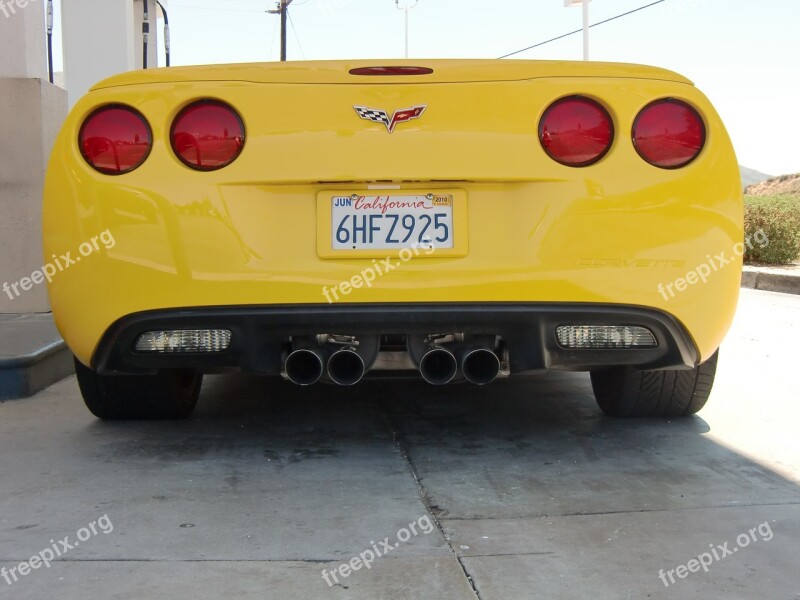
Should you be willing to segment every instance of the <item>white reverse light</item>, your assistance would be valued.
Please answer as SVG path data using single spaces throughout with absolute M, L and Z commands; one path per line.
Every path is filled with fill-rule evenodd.
M 178 330 L 152 331 L 141 334 L 135 343 L 135 350 L 139 352 L 170 353 L 190 353 L 219 352 L 227 350 L 230 344 L 231 336 L 231 331 L 224 329 L 212 329 L 210 330 Z
M 562 347 L 582 349 L 603 349 L 657 347 L 657 342 L 652 332 L 645 327 L 621 325 L 563 325 L 556 328 L 558 342 Z

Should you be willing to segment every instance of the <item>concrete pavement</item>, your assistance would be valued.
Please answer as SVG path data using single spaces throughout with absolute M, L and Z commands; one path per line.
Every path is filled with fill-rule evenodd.
M 247 376 L 208 377 L 196 416 L 182 423 L 101 423 L 83 408 L 72 377 L 26 401 L 0 403 L 0 567 L 12 568 L 67 536 L 70 543 L 86 538 L 47 568 L 42 566 L 9 585 L 0 577 L 1 598 L 154 598 L 407 599 L 664 598 L 800 598 L 800 575 L 795 567 L 800 544 L 800 415 L 796 341 L 800 332 L 800 297 L 744 289 L 737 321 L 722 350 L 717 382 L 708 407 L 694 419 L 666 421 L 613 420 L 603 417 L 594 404 L 587 375 L 560 373 L 480 387 L 455 386 L 439 389 L 420 383 L 367 383 L 351 389 L 318 386 L 306 389 Z M 328 587 L 322 575 L 386 540 L 393 550 Z M 678 578 L 678 567 L 721 545 L 730 550 L 703 570 Z M 430 519 L 433 531 L 397 536 L 419 519 Z M 663 584 L 659 571 L 673 571 L 674 583 Z M 108 534 L 99 529 L 104 514 L 114 526 Z

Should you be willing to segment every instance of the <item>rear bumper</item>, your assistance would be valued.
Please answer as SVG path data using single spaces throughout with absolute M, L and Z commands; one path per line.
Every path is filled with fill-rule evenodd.
M 162 368 L 183 367 L 209 371 L 232 369 L 265 374 L 279 374 L 290 337 L 325 333 L 355 335 L 379 334 L 396 339 L 404 335 L 460 332 L 501 336 L 508 351 L 511 373 L 549 369 L 588 370 L 617 365 L 630 365 L 642 368 L 691 368 L 699 362 L 698 349 L 682 324 L 668 314 L 654 309 L 621 305 L 574 303 L 441 303 L 405 304 L 294 305 L 235 307 L 209 307 L 147 311 L 129 315 L 118 320 L 105 332 L 92 358 L 91 366 L 102 372 L 140 372 Z M 556 337 L 556 327 L 565 324 L 615 325 L 638 325 L 651 330 L 658 344 L 651 348 L 600 350 L 577 350 L 560 347 Z M 218 329 L 229 329 L 232 333 L 230 347 L 225 352 L 200 354 L 145 354 L 133 350 L 138 336 L 147 331 L 183 329 Z

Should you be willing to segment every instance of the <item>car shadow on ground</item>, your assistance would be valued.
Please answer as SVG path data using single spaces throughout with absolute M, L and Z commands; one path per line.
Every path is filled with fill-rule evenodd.
M 351 388 L 325 385 L 301 388 L 274 378 L 236 375 L 208 376 L 196 414 L 189 421 L 164 423 L 89 423 L 93 436 L 106 440 L 99 452 L 122 462 L 145 457 L 162 463 L 217 459 L 229 462 L 246 458 L 245 466 L 285 472 L 307 461 L 337 469 L 343 475 L 366 468 L 357 458 L 390 449 L 397 454 L 398 466 L 416 474 L 436 516 L 482 517 L 537 516 L 714 506 L 721 501 L 757 502 L 773 494 L 776 502 L 798 497 L 794 486 L 772 471 L 708 439 L 709 425 L 701 416 L 675 419 L 615 419 L 604 416 L 594 402 L 588 375 L 581 373 L 549 373 L 543 376 L 504 381 L 481 387 L 464 384 L 436 387 L 417 380 L 365 382 Z

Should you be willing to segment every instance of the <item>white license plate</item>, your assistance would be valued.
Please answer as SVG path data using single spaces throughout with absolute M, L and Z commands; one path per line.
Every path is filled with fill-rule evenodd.
M 403 195 L 352 195 L 331 197 L 332 224 L 332 249 L 337 250 L 383 249 L 387 250 L 418 247 L 450 249 L 454 244 L 453 219 L 453 196 L 448 194 Z

